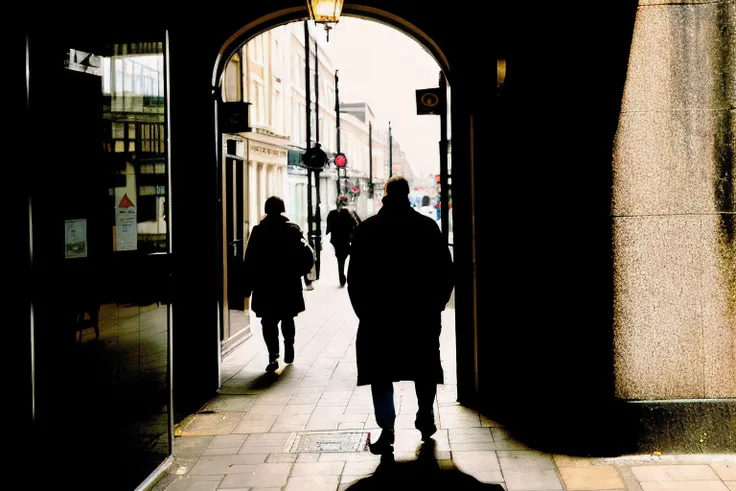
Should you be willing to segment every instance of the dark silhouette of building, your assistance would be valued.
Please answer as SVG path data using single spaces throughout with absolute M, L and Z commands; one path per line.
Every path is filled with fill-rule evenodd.
M 733 126 L 720 122 L 709 145 L 718 157 L 714 161 L 687 157 L 689 150 L 673 144 L 688 165 L 660 164 L 661 158 L 631 166 L 631 157 L 648 153 L 622 144 L 622 139 L 653 123 L 623 104 L 626 81 L 646 65 L 633 44 L 637 1 L 615 1 L 593 22 L 580 22 L 579 6 L 557 2 L 540 6 L 501 1 L 479 9 L 436 9 L 415 1 L 367 0 L 342 12 L 387 23 L 414 37 L 437 59 L 452 91 L 451 118 L 452 194 L 458 401 L 504 424 L 517 438 L 542 450 L 586 455 L 637 452 L 736 452 L 732 358 L 718 355 L 712 364 L 684 340 L 693 339 L 713 352 L 733 342 L 733 229 Z M 7 270 L 12 316 L 6 322 L 15 374 L 6 392 L 21 401 L 16 430 L 28 444 L 16 456 L 31 460 L 53 437 L 65 447 L 40 481 L 92 489 L 111 471 L 122 477 L 114 485 L 127 490 L 141 482 L 170 456 L 173 424 L 199 408 L 218 389 L 224 246 L 221 231 L 222 158 L 218 155 L 216 105 L 219 81 L 229 56 L 252 35 L 284 22 L 304 20 L 308 12 L 303 1 L 276 0 L 222 13 L 220 8 L 154 5 L 70 10 L 67 5 L 19 6 L 24 28 L 11 33 L 10 90 L 4 203 L 9 204 L 6 258 L 21 265 Z M 102 85 L 97 68 L 110 70 L 123 101 L 148 83 L 139 68 L 126 68 L 125 58 L 155 55 L 164 61 L 166 178 L 150 176 L 154 195 L 160 178 L 166 180 L 166 199 L 159 202 L 168 225 L 164 248 L 131 247 L 145 229 L 109 200 L 117 179 L 105 162 Z M 92 294 L 104 296 L 99 318 L 100 342 L 78 341 L 72 313 Z M 690 319 L 720 322 L 708 328 L 725 339 L 716 347 L 711 338 L 683 335 Z M 717 277 L 707 304 L 693 301 L 692 281 Z M 128 120 L 121 141 L 134 146 L 151 137 L 142 126 Z M 677 168 L 709 177 L 695 198 Z M 685 6 L 693 12 L 718 7 L 714 22 L 730 22 L 728 3 Z M 722 64 L 696 73 L 728 78 L 727 57 L 701 57 Z M 729 29 L 713 28 L 713 46 L 727 46 Z M 713 101 L 732 101 L 728 83 L 718 83 Z M 681 12 L 683 5 L 646 6 L 646 13 Z M 670 148 L 671 140 L 646 140 L 648 150 Z M 635 355 L 641 346 L 657 355 L 655 365 Z M 693 264 L 705 262 L 718 275 L 702 276 Z M 648 317 L 657 307 L 671 305 L 667 317 Z M 156 95 L 148 91 L 138 102 L 150 107 Z M 678 353 L 677 364 L 662 354 Z M 691 47 L 686 42 L 654 44 Z M 685 124 L 683 134 L 700 134 Z M 131 152 L 123 142 L 116 153 Z M 703 430 L 708 439 L 690 438 Z M 633 287 L 643 295 L 626 297 Z M 648 275 L 636 275 L 643 263 Z

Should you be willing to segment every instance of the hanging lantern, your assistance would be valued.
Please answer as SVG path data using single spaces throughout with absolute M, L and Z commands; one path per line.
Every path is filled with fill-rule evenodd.
M 309 12 L 309 17 L 317 23 L 337 23 L 339 19 L 342 10 L 343 0 L 307 0 L 307 4 Z

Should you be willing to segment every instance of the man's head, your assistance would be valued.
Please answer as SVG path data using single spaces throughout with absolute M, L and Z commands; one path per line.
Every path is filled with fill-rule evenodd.
M 275 196 L 271 196 L 265 201 L 265 205 L 264 210 L 267 215 L 278 215 L 285 212 L 285 205 L 283 200 L 279 197 Z
M 384 192 L 389 199 L 397 201 L 404 199 L 408 200 L 408 196 L 410 192 L 408 181 L 403 176 L 393 176 L 385 183 Z

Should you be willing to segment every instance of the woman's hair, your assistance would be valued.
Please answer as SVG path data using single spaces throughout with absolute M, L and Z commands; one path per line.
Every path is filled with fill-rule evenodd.
M 285 205 L 283 200 L 279 197 L 275 196 L 270 196 L 265 202 L 264 210 L 267 215 L 277 215 L 285 212 Z

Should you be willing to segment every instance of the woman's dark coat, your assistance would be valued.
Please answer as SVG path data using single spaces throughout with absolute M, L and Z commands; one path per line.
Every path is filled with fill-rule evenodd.
M 378 213 L 358 225 L 352 245 L 348 274 L 348 290 L 352 305 L 359 319 L 356 349 L 358 386 L 379 382 L 409 380 L 443 383 L 443 373 L 440 361 L 439 338 L 441 327 L 441 314 L 450 298 L 454 282 L 451 255 L 437 224 L 431 219 L 413 210 L 407 200 L 396 203 L 386 202 Z
M 267 215 L 259 224 L 254 227 L 249 238 L 244 258 L 243 273 L 246 298 L 252 294 L 251 308 L 258 317 L 290 318 L 305 310 L 302 288 L 301 277 L 311 269 L 313 262 L 313 252 L 304 238 L 300 227 L 281 215 Z

